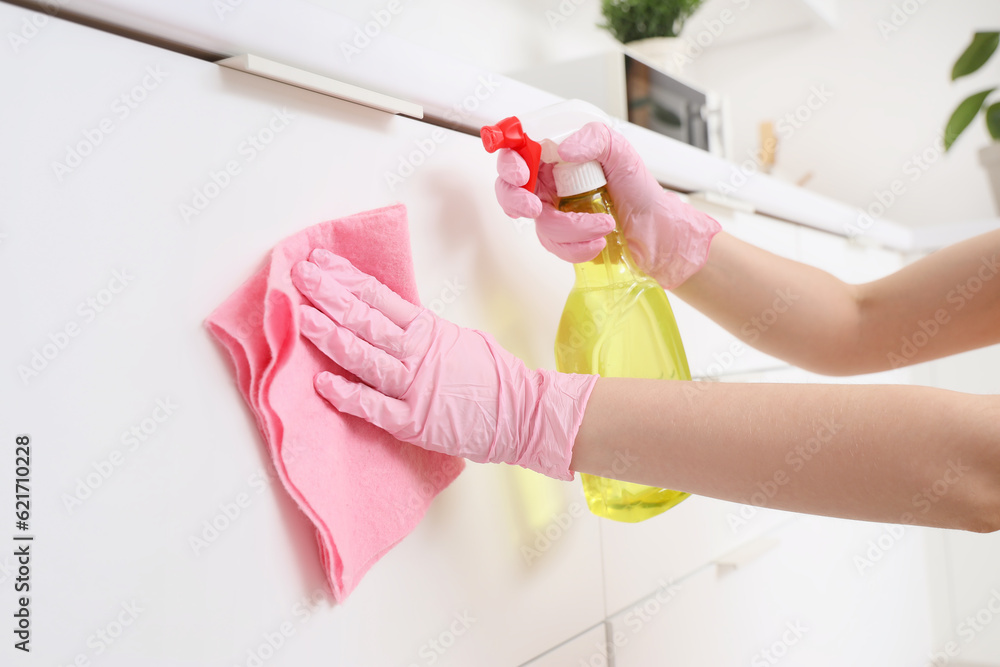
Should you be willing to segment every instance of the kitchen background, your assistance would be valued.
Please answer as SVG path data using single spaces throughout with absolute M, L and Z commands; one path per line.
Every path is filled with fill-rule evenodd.
M 973 92 L 989 87 L 1000 73 L 1000 58 L 993 58 L 978 75 L 951 83 L 949 71 L 974 31 L 993 29 L 1000 23 L 1000 11 L 992 0 L 908 0 L 707 0 L 686 23 L 680 36 L 699 46 L 683 74 L 692 84 L 728 97 L 731 119 L 732 157 L 742 159 L 759 149 L 758 123 L 779 120 L 805 103 L 814 86 L 827 89 L 831 96 L 781 143 L 778 165 L 791 181 L 812 173 L 808 188 L 864 210 L 895 178 L 909 179 L 906 163 L 934 146 L 956 104 Z M 598 25 L 605 23 L 597 0 L 487 0 L 472 3 L 459 0 L 421 0 L 400 12 L 385 29 L 419 45 L 473 62 L 492 71 L 509 74 L 618 49 L 618 42 Z M 951 224 L 996 217 L 986 177 L 975 154 L 989 139 L 983 122 L 979 118 L 947 155 L 930 163 L 884 217 L 911 226 Z M 312 0 L 364 23 L 383 3 Z M 732 12 L 733 20 L 719 27 L 724 11 Z
M 0 58 L 0 83 L 13 101 L 0 107 L 5 195 L 0 202 L 0 279 L 7 285 L 0 308 L 18 315 L 2 336 L 12 356 L 0 381 L 4 443 L 28 429 L 39 447 L 36 650 L 30 657 L 6 651 L 12 664 L 143 665 L 661 665 L 1000 665 L 1000 536 L 827 519 L 696 497 L 642 525 L 602 522 L 583 510 L 581 488 L 508 467 L 472 465 L 433 504 L 418 528 L 375 565 L 344 604 L 326 598 L 312 527 L 276 482 L 225 361 L 202 327 L 202 319 L 241 283 L 278 239 L 316 222 L 399 201 L 407 204 L 420 297 L 457 323 L 487 330 L 531 365 L 552 367 L 552 338 L 573 272 L 539 247 L 528 223 L 506 219 L 493 198 L 494 161 L 470 134 L 450 129 L 430 153 L 415 154 L 438 127 L 215 65 L 215 59 L 250 52 L 423 106 L 426 119 L 464 129 L 555 101 L 553 93 L 518 81 L 566 85 L 564 63 L 619 54 L 594 0 L 520 1 L 114 0 L 0 4 L 0 30 L 10 46 Z M 679 77 L 721 101 L 723 138 L 714 156 L 629 125 L 622 128 L 662 183 L 685 192 L 736 236 L 856 282 L 878 278 L 935 248 L 999 224 L 978 152 L 989 140 L 978 118 L 945 157 L 935 147 L 950 112 L 966 94 L 997 79 L 998 57 L 970 79 L 949 83 L 949 69 L 975 30 L 997 28 L 996 2 L 710 0 L 688 22 L 683 37 L 713 36 Z M 818 377 L 751 350 L 731 355 L 734 338 L 682 302 L 672 299 L 694 374 L 703 380 L 758 382 L 896 382 L 1000 394 L 998 347 L 859 379 Z M 123 264 L 139 277 L 28 383 L 14 373 Z M 265 128 L 278 109 L 296 118 L 191 220 L 177 213 L 251 134 Z M 91 133 L 114 101 L 157 65 L 170 74 L 67 175 L 55 177 L 51 166 Z M 65 505 L 128 429 L 165 396 L 182 406 L 76 507 Z M 761 121 L 778 121 L 800 112 L 794 132 L 782 132 L 771 177 L 745 174 L 738 165 L 758 154 Z M 234 498 L 253 489 L 250 505 L 202 550 L 190 545 Z M 847 232 L 896 179 L 907 190 L 857 236 Z M 12 617 L 11 562 L 0 558 L 0 616 Z M 373 34 L 355 59 L 341 49 L 368 28 Z M 742 175 L 748 184 L 719 199 L 716 186 Z M 595 76 L 595 97 L 617 84 Z M 0 480 L 14 475 L 4 457 Z M 370 29 L 375 14 L 392 18 Z

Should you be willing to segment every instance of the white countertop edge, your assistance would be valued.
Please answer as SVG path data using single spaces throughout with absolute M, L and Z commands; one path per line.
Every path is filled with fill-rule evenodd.
M 164 4 L 161 0 L 78 0 L 70 6 L 73 11 L 111 23 L 147 31 L 170 40 L 226 56 L 253 53 L 324 76 L 423 105 L 427 117 L 436 117 L 473 130 L 502 118 L 547 106 L 562 98 L 507 77 L 411 43 L 383 30 L 356 54 L 350 48 L 366 27 L 336 12 L 302 0 L 259 0 L 241 5 L 229 14 L 217 16 L 208 3 L 189 1 Z M 741 172 L 741 167 L 701 150 L 625 122 L 618 128 L 636 147 L 653 174 L 664 185 L 677 190 L 718 192 L 751 205 L 757 212 L 843 236 L 906 252 L 938 247 L 960 240 L 972 229 L 990 229 L 1000 226 L 1000 220 L 914 229 L 883 219 L 868 221 L 860 209 L 760 173 Z

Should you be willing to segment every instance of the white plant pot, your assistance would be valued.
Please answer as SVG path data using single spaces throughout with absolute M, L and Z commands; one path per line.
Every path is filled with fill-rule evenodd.
M 670 75 L 681 76 L 685 67 L 691 60 L 687 41 L 680 37 L 655 37 L 630 42 L 625 45 L 629 51 L 637 55 L 639 59 L 651 66 Z
M 1000 141 L 993 141 L 991 144 L 979 150 L 979 158 L 980 162 L 986 171 L 991 184 L 995 207 L 998 214 L 1000 214 Z

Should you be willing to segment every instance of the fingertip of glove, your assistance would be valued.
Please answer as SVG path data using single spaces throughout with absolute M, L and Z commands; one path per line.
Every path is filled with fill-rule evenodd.
M 511 185 L 519 187 L 525 185 L 531 176 L 527 164 L 521 156 L 511 149 L 505 148 L 500 150 L 497 160 L 497 169 L 500 178 Z
M 534 194 L 529 192 L 522 187 L 514 186 L 499 177 L 496 182 L 496 193 L 497 199 L 506 215 L 511 218 L 536 218 L 542 213 L 542 201 Z
M 578 213 L 574 213 L 574 223 L 584 229 L 593 229 L 594 233 L 598 235 L 602 238 L 616 228 L 617 224 L 615 219 L 612 215 L 605 213 L 597 213 L 582 212 Z
M 586 262 L 594 259 L 605 248 L 606 240 L 602 237 L 589 241 L 570 243 L 561 243 L 555 242 L 540 233 L 538 237 L 543 246 L 547 250 L 563 260 L 574 264 Z
M 299 328 L 302 333 L 307 335 L 316 335 L 322 332 L 325 328 L 323 318 L 320 312 L 316 309 L 309 305 L 301 304 L 299 307 Z
M 320 272 L 318 267 L 310 261 L 299 261 L 292 266 L 291 277 L 294 286 L 302 292 L 308 292 L 317 288 L 320 282 Z
M 343 383 L 343 380 L 331 372 L 324 371 L 317 374 L 314 378 L 314 387 L 316 391 L 325 396 L 334 395 L 339 395 L 338 388 L 338 381 Z
M 605 124 L 595 121 L 586 124 L 561 143 L 558 148 L 559 155 L 564 161 L 577 162 L 600 159 L 607 149 L 609 144 L 610 130 Z
M 576 263 L 588 262 L 594 259 L 602 252 L 606 245 L 606 239 L 602 237 L 588 242 L 574 244 L 569 247 L 569 253 L 573 256 L 569 261 Z

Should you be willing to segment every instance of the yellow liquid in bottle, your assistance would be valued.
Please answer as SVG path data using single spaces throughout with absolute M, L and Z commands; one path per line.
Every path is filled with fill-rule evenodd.
M 630 254 L 620 224 L 606 238 L 606 248 L 591 262 L 575 264 L 576 280 L 565 306 L 557 333 L 555 351 L 557 371 L 576 373 L 597 373 L 604 377 L 622 377 L 690 380 L 690 372 L 676 323 L 664 289 L 653 279 L 637 268 Z M 581 474 L 586 500 L 591 511 L 596 515 L 623 522 L 637 522 L 656 516 L 687 498 L 690 494 L 585 474 Z M 560 200 L 559 210 L 616 214 L 605 187 Z M 625 476 L 628 466 L 636 464 L 627 456 L 628 442 L 614 443 L 624 453 L 616 462 L 614 471 Z

